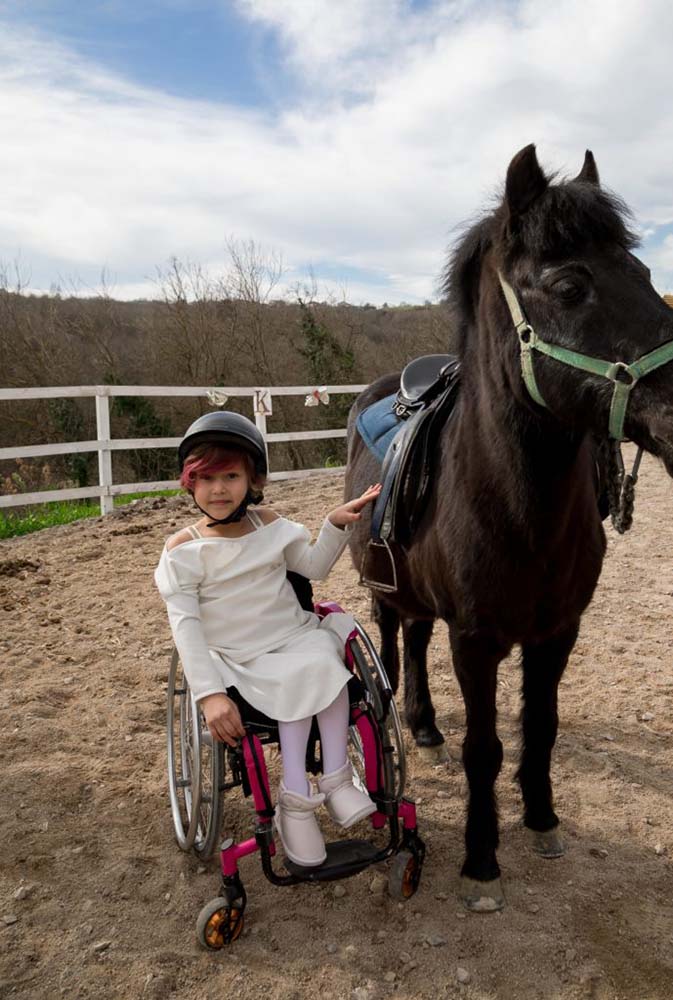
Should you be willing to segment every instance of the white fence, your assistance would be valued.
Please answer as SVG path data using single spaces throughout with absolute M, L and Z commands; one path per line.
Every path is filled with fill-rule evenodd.
M 113 484 L 111 452 L 121 450 L 177 447 L 181 438 L 110 439 L 109 398 L 115 396 L 208 397 L 209 393 L 222 394 L 228 398 L 250 397 L 253 407 L 253 418 L 267 443 L 346 437 L 346 428 L 321 430 L 273 433 L 267 432 L 267 416 L 272 408 L 264 403 L 276 396 L 304 396 L 314 392 L 315 386 L 248 387 L 104 386 L 89 386 L 0 389 L 0 401 L 35 399 L 95 397 L 97 440 L 0 448 L 0 460 L 97 451 L 99 467 L 99 486 L 41 491 L 29 493 L 0 496 L 0 508 L 69 499 L 99 497 L 102 515 L 112 511 L 114 496 L 137 492 L 149 492 L 178 488 L 178 481 Z M 318 472 L 340 472 L 343 467 L 328 470 L 318 469 L 272 472 L 269 478 L 273 480 L 302 477 Z M 357 393 L 364 389 L 366 385 L 337 385 L 325 387 L 329 394 Z

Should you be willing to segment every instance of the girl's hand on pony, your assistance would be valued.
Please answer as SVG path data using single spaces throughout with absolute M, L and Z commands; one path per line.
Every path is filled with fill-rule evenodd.
M 238 707 L 233 700 L 223 693 L 216 693 L 203 698 L 200 702 L 211 736 L 215 739 L 226 743 L 230 746 L 235 746 L 237 739 L 244 736 L 245 732 Z
M 328 518 L 331 523 L 337 527 L 343 528 L 361 518 L 361 511 L 367 504 L 376 500 L 383 486 L 379 483 L 368 487 L 360 497 L 347 502 L 329 513 Z

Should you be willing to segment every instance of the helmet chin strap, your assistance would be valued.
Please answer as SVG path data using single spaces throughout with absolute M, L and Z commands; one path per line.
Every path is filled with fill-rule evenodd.
M 263 494 L 253 494 L 249 488 L 242 502 L 236 510 L 226 518 L 218 519 L 212 519 L 209 513 L 197 503 L 193 496 L 192 497 L 196 506 L 207 518 L 211 518 L 207 523 L 206 527 L 213 527 L 219 525 L 226 525 L 232 523 L 239 522 L 245 515 L 249 506 L 259 504 L 263 498 Z

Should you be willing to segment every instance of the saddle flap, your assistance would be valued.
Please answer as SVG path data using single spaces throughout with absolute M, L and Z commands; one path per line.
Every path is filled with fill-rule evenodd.
M 435 455 L 437 443 L 443 428 L 453 412 L 459 389 L 459 370 L 457 365 L 441 378 L 442 391 L 427 403 L 414 410 L 410 418 L 402 423 L 386 454 L 382 470 L 383 487 L 374 507 L 371 526 L 371 536 L 374 541 L 394 540 L 403 546 L 408 544 L 424 512 L 431 488 L 436 462 Z
M 404 371 L 418 374 L 416 381 L 406 378 L 405 391 L 419 391 L 431 375 L 436 375 L 416 398 L 413 406 L 398 403 L 402 395 L 385 397 L 372 404 L 358 415 L 356 426 L 364 442 L 382 464 L 381 479 L 383 487 L 372 512 L 370 537 L 361 568 L 361 582 L 376 589 L 391 592 L 397 591 L 397 563 L 404 558 L 404 549 L 410 542 L 427 506 L 436 465 L 436 449 L 442 430 L 453 411 L 458 396 L 460 381 L 460 364 L 456 357 L 449 355 L 432 355 L 414 360 Z

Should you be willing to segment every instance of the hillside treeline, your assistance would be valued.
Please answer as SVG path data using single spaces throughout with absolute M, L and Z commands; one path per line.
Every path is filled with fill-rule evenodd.
M 89 298 L 30 294 L 0 286 L 0 384 L 4 387 L 111 384 L 226 386 L 259 386 L 367 383 L 385 372 L 396 371 L 417 354 L 450 351 L 454 335 L 445 306 L 354 307 L 344 302 L 317 301 L 315 285 L 297 289 L 288 301 L 273 298 L 280 272 L 248 247 L 232 251 L 232 271 L 225 280 L 210 281 L 199 268 L 174 262 L 162 277 L 161 300 L 126 302 L 104 293 Z M 0 446 L 96 439 L 93 398 L 0 402 Z M 178 436 L 194 418 L 212 407 L 206 398 L 118 397 L 111 399 L 112 438 Z M 97 482 L 97 456 L 93 453 L 1 463 L 0 490 L 17 492 L 50 487 L 90 485 Z M 352 396 L 332 396 L 328 407 L 305 409 L 303 398 L 275 397 L 270 432 L 344 426 Z M 171 449 L 113 453 L 113 473 L 115 483 L 169 479 L 177 474 Z M 272 445 L 271 468 L 295 468 L 342 464 L 345 454 L 343 440 Z M 225 405 L 251 416 L 251 401 L 231 398 Z

